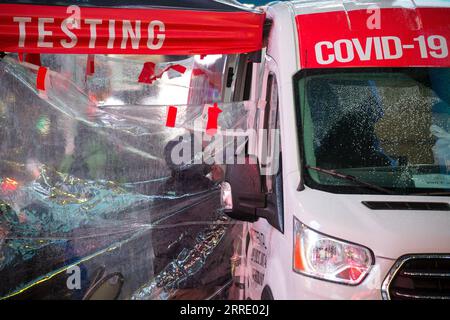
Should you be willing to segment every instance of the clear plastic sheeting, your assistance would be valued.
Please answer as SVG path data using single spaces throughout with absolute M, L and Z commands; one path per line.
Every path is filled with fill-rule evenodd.
M 188 105 L 193 82 L 203 91 L 206 81 L 193 81 L 192 69 L 198 68 L 200 59 L 191 57 L 173 61 L 155 61 L 156 69 L 163 70 L 170 64 L 183 65 L 188 70 L 183 74 L 166 74 L 150 85 L 137 82 L 143 62 L 140 58 L 95 56 L 95 73 L 86 76 L 86 55 L 42 55 L 41 62 L 48 68 L 45 91 L 36 90 L 36 66 L 18 61 L 10 55 L 0 60 L 0 297 L 29 298 L 104 298 L 108 299 L 151 298 L 163 299 L 176 298 L 181 290 L 202 288 L 197 298 L 207 298 L 209 294 L 228 281 L 232 245 L 224 245 L 233 225 L 221 212 L 218 186 L 223 176 L 223 164 L 195 162 L 194 157 L 202 157 L 206 146 L 237 129 L 245 130 L 249 103 L 217 104 L 222 111 L 219 118 L 217 135 L 213 138 L 203 133 L 208 105 Z M 175 166 L 169 154 L 180 137 L 200 137 L 200 154 L 191 153 L 191 160 Z M 166 127 L 167 108 L 170 104 L 178 109 L 175 129 Z M 224 56 L 214 60 L 218 74 L 222 69 Z M 215 98 L 220 98 L 220 84 L 216 81 Z M 216 153 L 223 152 L 224 143 L 221 148 L 215 148 Z
M 211 270 L 208 270 L 210 274 L 216 277 L 215 279 L 208 278 L 208 273 L 199 275 L 203 271 L 208 258 L 213 254 L 216 249 L 220 252 L 224 252 L 231 256 L 230 249 L 232 247 L 230 241 L 226 242 L 227 247 L 223 246 L 221 241 L 224 237 L 228 229 L 229 221 L 226 217 L 222 216 L 214 224 L 199 233 L 195 238 L 194 245 L 190 248 L 184 248 L 178 255 L 175 260 L 168 264 L 151 282 L 144 285 L 135 292 L 132 297 L 133 300 L 144 300 L 153 299 L 165 300 L 180 296 L 183 297 L 183 291 L 187 288 L 192 287 L 201 289 L 206 285 L 216 282 L 219 286 L 229 280 L 227 274 L 217 274 Z M 215 292 L 200 292 L 208 298 Z

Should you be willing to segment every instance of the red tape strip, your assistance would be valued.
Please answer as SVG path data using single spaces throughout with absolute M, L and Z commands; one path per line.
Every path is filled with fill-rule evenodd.
M 138 80 L 141 83 L 146 83 L 151 84 L 162 77 L 164 73 L 170 70 L 173 70 L 182 74 L 186 72 L 187 68 L 181 65 L 177 64 L 168 66 L 162 71 L 159 74 L 155 75 L 155 64 L 152 62 L 145 62 L 144 65 Z
M 173 65 L 167 68 L 163 71 L 163 73 L 169 70 L 170 69 L 174 70 L 182 74 L 184 74 L 186 72 L 187 68 L 181 65 L 177 64 L 175 65 Z
M 168 127 L 175 127 L 177 112 L 177 108 L 173 106 L 169 106 L 168 111 L 166 125 Z
M 143 67 L 138 79 L 138 82 L 143 83 L 151 83 L 154 81 L 150 80 L 154 77 L 155 67 L 155 63 L 151 62 L 147 62 L 145 63 L 144 63 Z
M 214 103 L 213 107 L 208 108 L 208 119 L 206 129 L 206 133 L 211 136 L 215 135 L 217 131 L 218 125 L 218 118 L 222 110 L 219 108 L 217 103 Z
M 45 82 L 46 76 L 48 69 L 45 67 L 39 67 L 37 75 L 36 86 L 37 89 L 40 90 L 45 91 L 46 89 Z
M 86 73 L 87 76 L 93 75 L 95 72 L 95 56 L 90 54 L 87 58 Z
M 203 71 L 203 70 L 199 68 L 195 68 L 194 70 L 193 68 L 192 75 L 194 76 L 198 76 L 207 74 Z

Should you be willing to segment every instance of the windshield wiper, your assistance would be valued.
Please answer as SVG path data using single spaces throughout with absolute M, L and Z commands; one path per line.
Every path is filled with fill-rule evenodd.
M 365 187 L 373 189 L 386 194 L 395 194 L 390 190 L 374 184 L 363 181 L 351 175 L 348 175 L 337 172 L 334 170 L 329 170 L 318 167 L 315 167 L 307 165 L 305 167 L 312 170 L 326 174 L 330 175 L 331 176 L 345 180 L 348 180 Z

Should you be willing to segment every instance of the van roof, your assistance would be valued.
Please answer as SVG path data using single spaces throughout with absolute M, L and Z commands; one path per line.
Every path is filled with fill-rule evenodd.
M 373 1 L 355 0 L 296 0 L 292 1 L 296 15 L 340 11 L 365 10 L 372 6 L 377 6 L 380 8 L 403 8 L 407 9 L 424 8 L 430 8 L 443 7 L 450 8 L 450 1 L 446 0 L 398 0 L 394 1 L 390 0 Z

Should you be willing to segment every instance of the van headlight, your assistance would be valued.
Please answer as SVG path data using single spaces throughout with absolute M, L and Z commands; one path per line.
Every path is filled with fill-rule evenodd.
M 299 221 L 294 218 L 294 253 L 293 266 L 295 271 L 305 275 L 330 281 L 351 285 L 356 285 L 360 284 L 367 274 L 374 262 L 373 254 L 369 249 L 362 246 L 342 241 L 317 232 L 310 229 Z

